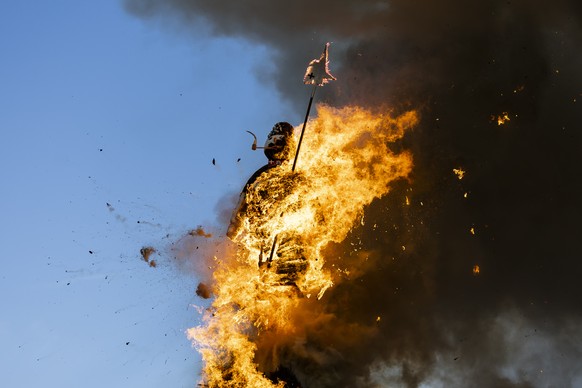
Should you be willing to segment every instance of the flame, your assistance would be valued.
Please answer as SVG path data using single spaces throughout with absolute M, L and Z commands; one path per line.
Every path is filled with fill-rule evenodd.
M 501 114 L 496 116 L 492 115 L 491 118 L 492 121 L 496 121 L 498 126 L 500 126 L 504 124 L 508 121 L 510 121 L 510 118 L 508 112 L 504 112 Z
M 239 220 L 241 225 L 234 239 L 238 246 L 236 254 L 231 257 L 217 258 L 214 274 L 213 303 L 203 316 L 203 325 L 188 330 L 187 334 L 201 354 L 204 362 L 203 379 L 208 386 L 224 387 L 284 387 L 284 382 L 275 383 L 265 375 L 278 367 L 277 349 L 292 341 L 301 329 L 297 323 L 298 311 L 311 303 L 316 303 L 332 285 L 331 269 L 326 268 L 322 250 L 329 242 L 341 242 L 357 221 L 362 220 L 364 207 L 388 193 L 392 182 L 407 177 L 412 168 L 412 158 L 409 152 L 394 153 L 390 148 L 391 143 L 401 138 L 418 120 L 415 111 L 410 111 L 396 117 L 390 114 L 377 114 L 359 107 L 334 108 L 326 106 L 318 106 L 319 117 L 309 122 L 298 169 L 293 173 L 288 162 L 261 175 L 246 194 L 246 210 Z
M 480 271 L 480 269 L 479 265 L 474 265 L 473 268 L 473 275 L 479 275 Z
M 455 175 L 456 175 L 459 180 L 462 180 L 464 178 L 466 171 L 461 168 L 454 168 L 453 171 Z

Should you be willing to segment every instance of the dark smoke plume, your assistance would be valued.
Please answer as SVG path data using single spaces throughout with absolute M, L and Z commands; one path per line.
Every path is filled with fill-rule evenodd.
M 270 46 L 279 72 L 277 88 L 296 108 L 299 123 L 307 98 L 299 80 L 308 61 L 318 56 L 325 41 L 331 41 L 332 72 L 339 80 L 323 89 L 317 100 L 337 105 L 352 104 L 381 109 L 419 109 L 423 121 L 399 146 L 414 151 L 415 167 L 411 180 L 368 208 L 364 224 L 355 229 L 346 243 L 328 248 L 335 264 L 350 269 L 351 276 L 339 279 L 317 307 L 326 319 L 308 325 L 302 344 L 281 351 L 282 363 L 304 387 L 423 387 L 565 387 L 582 386 L 582 256 L 580 248 L 582 197 L 582 2 L 573 0 L 435 1 L 420 0 L 282 1 L 125 0 L 127 9 L 139 16 L 192 26 L 194 31 L 204 26 L 217 35 L 242 37 Z M 466 171 L 462 180 L 452 170 Z

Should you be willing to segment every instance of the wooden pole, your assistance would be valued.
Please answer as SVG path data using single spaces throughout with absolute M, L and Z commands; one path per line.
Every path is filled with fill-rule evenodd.
M 293 173 L 295 170 L 297 161 L 305 130 L 307 121 L 310 113 L 310 111 L 316 90 L 318 85 L 316 84 L 315 84 L 310 98 L 306 114 L 301 133 L 296 152 L 292 168 Z

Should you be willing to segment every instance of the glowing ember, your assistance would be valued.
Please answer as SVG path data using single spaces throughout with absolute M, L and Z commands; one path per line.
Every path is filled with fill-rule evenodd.
M 332 284 L 330 269 L 326 268 L 322 250 L 329 242 L 341 242 L 356 222 L 362 219 L 364 207 L 388 193 L 392 182 L 407 176 L 412 168 L 412 157 L 406 152 L 395 154 L 388 145 L 401 138 L 417 121 L 416 112 L 408 112 L 396 117 L 386 114 L 378 114 L 356 107 L 335 108 L 318 106 L 319 117 L 309 122 L 309 137 L 304 141 L 299 172 L 292 172 L 288 162 L 261 175 L 247 191 L 245 213 L 240 217 L 240 227 L 234 238 L 238 245 L 236 255 L 218 258 L 214 273 L 213 304 L 203 317 L 204 325 L 188 330 L 188 335 L 204 359 L 204 382 L 210 386 L 249 387 L 284 387 L 284 382 L 274 382 L 269 378 L 279 367 L 279 351 L 296 343 L 309 310 L 306 306 L 317 302 Z
M 520 85 L 514 89 L 513 92 L 514 93 L 518 93 L 522 92 L 525 88 L 525 85 Z
M 510 118 L 508 112 L 504 112 L 500 115 L 495 116 L 491 116 L 491 120 L 494 121 L 496 121 L 498 126 L 505 124 L 508 121 L 510 121 Z
M 464 178 L 466 171 L 461 168 L 454 168 L 453 170 L 454 174 L 458 177 L 459 180 L 462 180 Z
M 475 228 L 473 227 L 470 228 L 470 233 L 473 235 L 475 235 Z
M 475 276 L 479 274 L 480 273 L 480 269 L 479 265 L 474 265 L 473 268 L 473 275 L 475 275 Z

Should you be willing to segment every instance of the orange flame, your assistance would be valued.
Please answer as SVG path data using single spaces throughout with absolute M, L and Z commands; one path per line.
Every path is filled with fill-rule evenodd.
M 498 126 L 500 126 L 511 120 L 509 116 L 508 112 L 504 112 L 501 114 L 496 116 L 492 115 L 491 118 L 492 121 L 496 121 Z
M 210 386 L 284 387 L 284 382 L 274 383 L 264 375 L 278 366 L 277 348 L 300 330 L 296 320 L 297 312 L 308 303 L 316 303 L 333 284 L 330 271 L 326 268 L 322 250 L 329 242 L 341 242 L 357 221 L 362 219 L 364 208 L 374 200 L 387 194 L 393 181 L 407 177 L 412 168 L 412 157 L 408 152 L 394 153 L 389 146 L 418 122 L 414 110 L 395 117 L 389 114 L 376 114 L 358 107 L 335 108 L 318 106 L 319 118 L 309 121 L 298 171 L 292 173 L 290 164 L 286 163 L 261 175 L 247 193 L 245 213 L 239 216 L 240 227 L 234 238 L 238 245 L 236 256 L 219 258 L 214 274 L 213 303 L 203 317 L 204 325 L 188 330 L 187 334 L 201 354 L 204 362 L 204 381 Z
M 459 180 L 462 180 L 464 177 L 466 173 L 466 171 L 461 168 L 454 168 L 453 171 L 455 175 L 456 175 Z
M 474 265 L 473 270 L 473 275 L 479 275 L 480 271 L 480 269 L 479 265 Z

